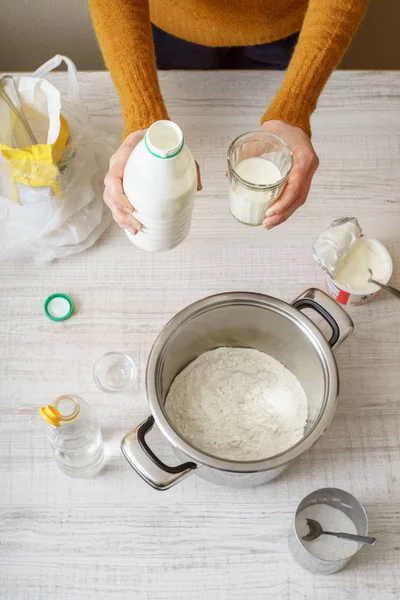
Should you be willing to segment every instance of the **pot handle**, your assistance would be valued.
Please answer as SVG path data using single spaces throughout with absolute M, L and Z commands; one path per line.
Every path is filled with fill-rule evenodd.
M 352 320 L 345 310 L 338 305 L 330 296 L 318 289 L 312 288 L 306 291 L 291 304 L 299 310 L 310 308 L 314 310 L 327 321 L 332 330 L 332 335 L 328 342 L 333 350 L 337 349 L 340 345 L 354 329 L 354 325 Z
M 127 434 L 123 439 L 121 443 L 121 451 L 134 470 L 152 487 L 160 491 L 168 489 L 184 479 L 191 474 L 197 465 L 193 462 L 189 462 L 173 467 L 165 465 L 153 452 L 149 447 L 145 439 L 146 434 L 151 430 L 155 422 L 152 415 L 147 420 L 143 422 Z

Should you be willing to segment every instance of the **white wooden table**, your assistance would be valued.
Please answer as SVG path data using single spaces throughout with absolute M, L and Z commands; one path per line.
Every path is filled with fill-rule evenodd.
M 0 353 L 1 357 L 0 490 L 0 598 L 8 600 L 125 600 L 264 600 L 269 597 L 281 600 L 392 600 L 400 598 L 400 304 L 382 293 L 372 304 L 351 311 L 356 327 L 354 336 L 343 345 L 337 356 L 341 378 L 340 402 L 335 419 L 324 438 L 276 481 L 258 489 L 236 490 L 213 486 L 193 476 L 166 493 L 152 490 L 133 472 L 118 450 L 122 435 L 148 415 L 144 385 L 146 359 L 152 343 L 163 324 L 185 305 L 212 293 L 233 290 L 260 291 L 289 301 L 309 286 L 322 286 L 321 273 L 311 257 L 312 240 L 336 217 L 356 215 L 366 233 L 380 239 L 389 249 L 395 261 L 393 283 L 400 286 L 400 169 L 400 73 L 335 73 L 327 86 L 313 120 L 314 141 L 321 163 L 306 206 L 283 226 L 271 232 L 239 225 L 227 212 L 226 149 L 235 135 L 255 127 L 283 75 L 265 72 L 227 73 L 163 73 L 160 78 L 171 116 L 179 122 L 202 171 L 204 191 L 199 195 L 192 230 L 186 242 L 173 252 L 158 256 L 139 252 L 116 226 L 112 226 L 90 251 L 41 268 L 29 262 L 0 264 Z M 297 566 L 288 552 L 286 536 L 296 505 L 305 494 L 321 486 L 339 486 L 355 494 L 366 506 L 377 547 L 361 552 L 346 570 L 332 576 L 312 576 Z M 94 405 L 102 421 L 108 456 L 107 469 L 93 480 L 73 480 L 62 474 L 53 462 L 40 416 L 14 414 L 21 406 L 49 404 L 58 394 L 76 391 Z M 131 396 L 102 395 L 91 379 L 92 362 L 104 351 L 130 351 L 139 365 L 139 379 Z M 109 131 L 123 132 L 119 104 L 108 73 L 81 74 L 83 96 L 94 118 Z M 66 291 L 76 300 L 74 317 L 61 325 L 47 320 L 42 309 L 44 298 L 54 291 Z M 174 460 L 166 442 L 156 433 L 152 442 L 164 460 Z M 64 89 L 66 75 L 58 73 L 50 79 Z

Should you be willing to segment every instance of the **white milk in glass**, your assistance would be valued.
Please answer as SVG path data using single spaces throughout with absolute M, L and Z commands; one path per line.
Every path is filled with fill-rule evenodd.
M 275 197 L 273 189 L 264 191 L 230 186 L 229 195 L 229 204 L 231 212 L 235 218 L 242 222 L 252 225 L 259 225 L 265 217 L 266 211 L 274 201 Z M 237 164 L 235 168 L 236 173 L 239 177 L 247 182 L 252 184 L 269 186 L 274 185 L 281 180 L 282 176 L 280 171 L 276 165 L 268 159 L 257 157 L 252 157 L 245 159 Z

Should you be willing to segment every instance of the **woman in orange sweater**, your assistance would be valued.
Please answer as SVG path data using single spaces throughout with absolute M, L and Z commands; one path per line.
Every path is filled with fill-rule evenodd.
M 154 121 L 169 118 L 158 84 L 156 65 L 160 68 L 288 68 L 281 88 L 261 119 L 261 128 L 284 137 L 294 154 L 294 164 L 286 187 L 280 199 L 267 211 L 264 226 L 269 229 L 285 221 L 305 201 L 319 161 L 311 143 L 310 118 L 325 83 L 345 52 L 366 10 L 369 0 L 89 0 L 91 12 L 98 39 L 121 100 L 125 124 L 125 140 L 110 161 L 110 170 L 106 177 L 104 199 L 120 227 L 136 233 L 141 224 L 132 216 L 133 208 L 123 193 L 122 178 L 124 167 L 132 150 Z

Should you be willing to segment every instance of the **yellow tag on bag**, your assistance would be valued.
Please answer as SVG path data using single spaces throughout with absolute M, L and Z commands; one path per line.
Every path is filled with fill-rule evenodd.
M 12 190 L 15 201 L 20 204 L 25 204 L 26 195 L 26 188 L 36 188 L 37 193 L 49 194 L 52 196 L 57 196 L 61 193 L 60 180 L 60 172 L 59 165 L 70 137 L 69 127 L 65 118 L 60 114 L 60 133 L 54 144 L 37 144 L 23 149 L 11 148 L 0 143 L 0 151 L 8 164 L 10 176 L 12 181 Z M 30 194 L 30 197 L 34 198 L 35 194 Z

